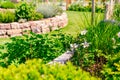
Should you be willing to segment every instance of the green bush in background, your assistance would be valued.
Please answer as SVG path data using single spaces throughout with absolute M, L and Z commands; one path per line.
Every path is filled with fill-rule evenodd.
M 96 78 L 91 76 L 89 73 L 85 72 L 78 68 L 78 69 L 71 64 L 72 63 L 67 63 L 67 65 L 62 65 L 58 64 L 54 65 L 43 64 L 43 62 L 42 61 L 37 59 L 32 59 L 34 60 L 29 60 L 24 64 L 20 64 L 17 68 L 15 65 L 11 65 L 7 67 L 9 68 L 4 68 L 0 67 L 0 79 L 5 80 L 100 80 Z
M 1 8 L 10 9 L 15 9 L 15 7 L 14 3 L 13 3 L 9 1 L 4 1 L 6 2 L 1 2 L 0 8 L 1 6 Z
M 7 53 L 1 54 L 0 57 L 1 62 L 0 63 L 1 66 L 6 66 L 12 63 L 16 64 L 17 65 L 21 63 L 23 63 L 27 60 L 35 58 L 39 58 L 43 59 L 44 62 L 47 62 L 52 60 L 58 56 L 62 54 L 68 49 L 69 49 L 69 46 L 72 41 L 72 37 L 70 35 L 66 35 L 61 33 L 48 35 L 48 34 L 43 35 L 33 34 L 33 33 L 29 35 L 25 35 L 22 37 L 14 38 L 10 39 L 13 41 L 11 42 L 6 44 L 7 48 Z
M 87 5 L 84 5 L 84 3 L 82 3 L 78 1 L 74 3 L 69 6 L 68 10 L 72 11 L 76 11 L 87 12 L 91 12 L 92 10 L 92 5 L 91 4 Z M 104 6 L 99 4 L 100 5 L 96 5 L 95 8 L 95 12 L 100 13 L 98 12 L 103 13 L 105 9 L 104 10 Z
M 0 23 L 8 23 L 16 21 L 15 20 L 15 14 L 13 12 L 9 11 L 3 11 L 5 12 L 0 12 Z

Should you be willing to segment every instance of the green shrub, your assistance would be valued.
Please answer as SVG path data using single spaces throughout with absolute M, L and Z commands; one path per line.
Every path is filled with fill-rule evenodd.
M 84 6 L 83 4 L 85 3 L 76 2 L 72 4 L 71 4 L 69 8 L 68 9 L 68 10 L 73 11 L 78 11 L 87 12 L 91 12 L 91 5 Z M 102 5 L 97 5 L 95 8 L 95 10 L 97 13 L 100 12 L 104 12 L 104 6 Z
M 105 66 L 104 64 L 104 67 L 102 71 L 103 76 L 104 74 L 104 79 L 109 80 L 120 80 L 120 52 L 116 54 L 108 57 L 107 60 L 108 58 L 108 62 L 107 62 Z
M 120 4 L 116 4 L 114 9 L 113 12 L 113 19 L 120 21 Z
M 51 4 L 42 4 L 44 5 L 40 5 L 37 9 L 37 12 L 39 12 L 43 14 L 45 18 L 47 18 L 52 17 L 60 14 L 64 11 L 59 7 Z
M 23 19 L 32 20 L 37 20 L 43 18 L 43 15 L 39 13 L 40 14 L 36 13 L 36 12 L 34 8 L 31 4 L 25 3 L 21 3 L 21 5 L 16 9 L 15 13 L 16 21 L 19 21 L 19 19 Z
M 39 58 L 43 59 L 44 62 L 48 62 L 48 61 L 52 60 L 63 53 L 68 49 L 70 44 L 72 41 L 72 37 L 68 35 L 65 35 L 61 33 L 48 35 L 49 34 L 41 35 L 31 33 L 33 34 L 29 35 L 23 35 L 25 36 L 18 38 L 20 37 L 16 38 L 11 38 L 12 42 L 6 44 L 7 48 L 7 53 L 4 54 L 0 56 L 0 59 L 4 61 L 0 63 L 0 65 L 4 65 L 2 66 L 8 65 L 12 63 L 16 64 L 16 65 L 20 63 L 24 63 L 26 60 L 34 58 Z M 2 64 L 5 63 L 5 65 Z M 7 58 L 7 62 L 6 60 Z
M 5 23 L 14 22 L 15 20 L 15 14 L 13 12 L 7 11 L 3 11 L 5 12 L 0 12 L 0 21 L 1 23 Z
M 4 68 L 0 67 L 0 79 L 5 80 L 100 80 L 96 78 L 91 76 L 90 74 L 86 72 L 81 70 L 82 69 L 78 69 L 71 64 L 72 63 L 67 63 L 67 65 L 59 65 L 61 64 L 52 65 L 42 64 L 44 63 L 40 60 L 34 59 L 33 60 L 29 60 L 24 64 L 20 64 L 17 68 L 15 65 L 11 65 L 7 67 L 9 68 Z
M 33 12 L 30 20 L 39 20 L 43 18 L 44 17 L 41 13 L 35 12 Z
M 8 9 L 8 8 L 12 9 L 16 8 L 15 7 L 14 3 L 13 3 L 9 1 L 4 1 L 6 2 L 2 2 L 0 7 L 3 8 Z
M 74 64 L 78 65 L 82 67 L 86 70 L 91 72 L 91 73 L 95 75 L 99 75 L 100 77 L 100 70 L 102 69 L 103 63 L 104 65 L 107 61 L 107 56 L 113 55 L 119 52 L 120 47 L 119 43 L 120 45 L 120 28 L 118 24 L 113 21 L 114 22 L 104 21 L 100 22 L 97 26 L 87 28 L 87 30 L 81 31 L 81 32 L 76 39 L 76 42 L 79 46 L 79 48 L 77 49 L 75 54 L 72 60 Z

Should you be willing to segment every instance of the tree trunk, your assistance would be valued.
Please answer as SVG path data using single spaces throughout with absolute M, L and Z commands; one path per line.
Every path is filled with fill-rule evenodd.
M 92 8 L 91 21 L 91 25 L 95 25 L 94 24 L 95 20 L 94 22 L 95 18 L 95 0 L 92 0 Z
M 66 0 L 66 10 L 67 10 L 69 5 L 71 4 L 71 0 Z
M 106 5 L 105 17 L 105 21 L 106 20 L 112 19 L 114 6 L 114 0 L 109 0 L 111 1 L 107 4 Z

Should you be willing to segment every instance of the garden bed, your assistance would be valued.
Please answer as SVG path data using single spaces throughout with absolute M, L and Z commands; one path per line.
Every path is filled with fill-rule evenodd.
M 68 22 L 67 15 L 66 13 L 61 14 L 63 15 L 57 16 L 50 18 L 45 19 L 36 21 L 30 21 L 23 23 L 14 22 L 12 23 L 1 23 L 0 26 L 0 38 L 6 37 L 21 36 L 23 33 L 24 35 L 24 32 L 28 30 L 33 32 L 36 33 L 40 33 L 38 34 L 45 33 L 61 28 L 62 28 L 67 25 Z

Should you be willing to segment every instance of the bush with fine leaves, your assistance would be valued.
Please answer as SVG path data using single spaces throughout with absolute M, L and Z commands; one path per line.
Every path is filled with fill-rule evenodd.
M 20 64 L 17 68 L 15 65 L 11 65 L 7 67 L 9 68 L 4 68 L 0 67 L 0 79 L 3 80 L 100 80 L 96 78 L 91 76 L 90 74 L 86 72 L 81 70 L 82 69 L 78 69 L 70 63 L 67 63 L 67 65 L 59 65 L 61 64 L 57 65 L 58 64 L 54 65 L 47 65 L 43 64 L 43 62 L 42 61 L 37 59 L 32 59 L 34 60 L 29 60 L 24 64 Z
M 61 14 L 63 11 L 61 8 L 55 5 L 49 4 L 41 4 L 43 5 L 39 5 L 37 9 L 37 12 L 39 12 L 43 14 L 45 18 L 47 18 L 55 16 Z

